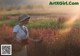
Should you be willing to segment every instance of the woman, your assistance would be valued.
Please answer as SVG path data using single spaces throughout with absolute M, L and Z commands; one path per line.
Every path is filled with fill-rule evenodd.
M 20 43 L 22 44 L 20 45 L 23 45 L 22 49 L 20 51 L 13 54 L 15 56 L 27 56 L 27 48 L 26 50 L 27 45 L 25 44 L 27 44 L 27 40 L 38 41 L 40 40 L 34 40 L 30 38 L 29 39 L 29 35 L 28 28 L 24 25 L 28 24 L 30 17 L 29 15 L 20 15 L 19 20 L 19 25 L 18 23 L 15 27 L 14 25 L 13 31 L 15 39 L 14 37 L 14 40 L 18 41 Z

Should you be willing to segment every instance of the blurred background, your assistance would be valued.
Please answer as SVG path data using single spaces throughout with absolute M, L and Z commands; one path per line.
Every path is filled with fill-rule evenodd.
M 29 45 L 28 43 L 28 56 L 80 56 L 80 15 L 79 11 L 80 9 L 80 5 L 49 5 L 49 2 L 52 1 L 57 1 L 55 0 L 0 0 L 0 44 L 8 43 L 4 40 L 7 39 L 11 39 L 13 35 L 13 34 L 12 30 L 15 25 L 19 23 L 18 20 L 19 15 L 22 14 L 28 14 L 32 17 L 31 18 L 28 24 L 29 25 L 25 25 L 28 27 L 30 35 L 30 37 L 35 39 L 40 38 L 44 39 L 42 41 L 37 43 L 38 42 L 32 42 L 30 41 Z M 59 1 L 65 1 L 80 2 L 79 0 L 56 0 Z

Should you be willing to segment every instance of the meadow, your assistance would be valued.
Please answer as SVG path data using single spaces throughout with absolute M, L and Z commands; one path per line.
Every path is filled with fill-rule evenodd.
M 80 28 L 79 24 L 80 26 L 79 20 L 80 22 L 79 18 L 78 20 L 74 20 L 76 21 L 72 23 L 74 24 L 70 26 L 66 26 L 64 23 L 69 20 L 67 19 L 68 20 L 64 19 L 65 18 L 61 19 L 63 18 L 57 19 L 59 18 L 55 18 L 51 17 L 53 18 L 44 17 L 40 16 L 42 17 L 39 17 L 39 19 L 30 19 L 30 20 L 27 26 L 29 30 L 30 37 L 36 39 L 42 38 L 42 41 L 40 42 L 35 42 L 29 41 L 28 48 L 28 56 L 80 56 Z M 3 39 L 8 39 L 12 38 L 13 35 L 12 30 L 14 26 L 14 25 L 18 24 L 18 20 L 11 19 L 7 19 L 7 18 L 3 20 L 0 20 L 0 44 L 6 43 L 7 42 Z

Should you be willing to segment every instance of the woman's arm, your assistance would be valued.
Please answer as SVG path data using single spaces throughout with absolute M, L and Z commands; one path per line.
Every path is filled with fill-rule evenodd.
M 42 38 L 36 39 L 30 38 L 29 36 L 29 32 L 27 27 L 25 27 L 27 32 L 27 36 L 25 37 L 28 37 L 28 40 L 36 42 L 38 42 L 42 41 Z
M 28 39 L 35 42 L 39 42 L 42 41 L 42 38 L 38 39 L 35 39 L 28 37 Z

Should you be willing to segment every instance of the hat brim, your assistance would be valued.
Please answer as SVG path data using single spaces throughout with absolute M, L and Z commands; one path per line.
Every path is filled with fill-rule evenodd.
M 25 17 L 24 19 L 20 20 L 21 22 L 27 20 L 31 18 L 29 17 Z

